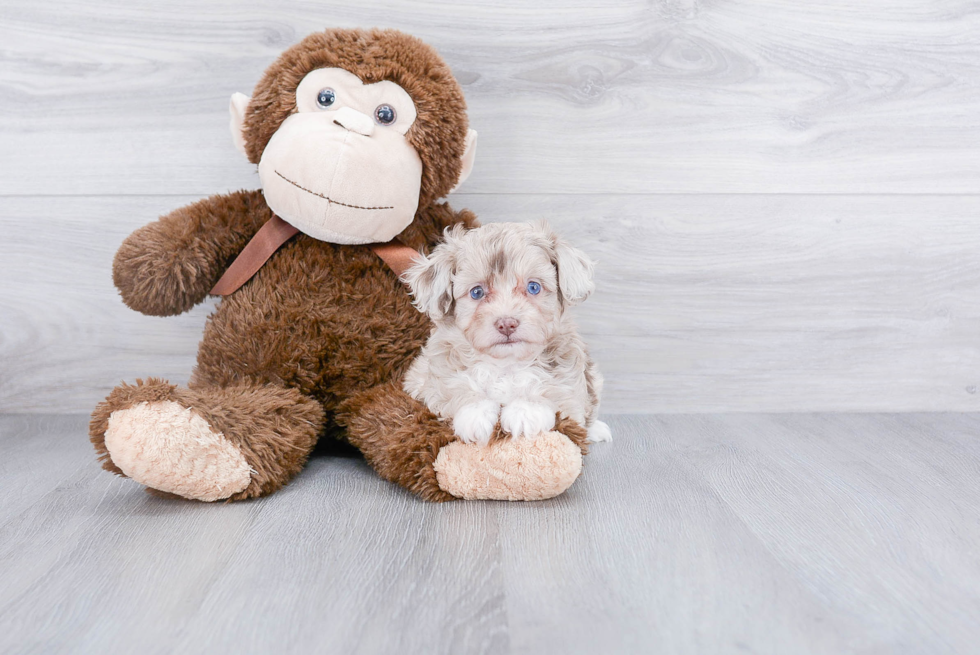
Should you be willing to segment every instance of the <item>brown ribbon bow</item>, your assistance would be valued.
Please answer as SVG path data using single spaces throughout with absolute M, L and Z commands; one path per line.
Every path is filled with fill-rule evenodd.
M 300 231 L 276 215 L 274 216 L 262 226 L 232 263 L 210 291 L 212 295 L 226 296 L 237 290 L 248 281 L 283 244 Z M 412 264 L 419 255 L 417 251 L 403 244 L 397 238 L 385 243 L 370 244 L 370 248 L 400 277 Z

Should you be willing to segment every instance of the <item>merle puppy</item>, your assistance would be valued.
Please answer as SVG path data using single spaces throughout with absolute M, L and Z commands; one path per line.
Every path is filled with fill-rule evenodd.
M 555 427 L 556 413 L 570 418 L 587 427 L 590 442 L 611 440 L 610 428 L 597 417 L 603 380 L 566 309 L 586 299 L 594 291 L 593 264 L 583 252 L 565 243 L 544 222 L 532 223 L 495 223 L 470 230 L 458 225 L 446 231 L 446 240 L 403 275 L 412 290 L 416 306 L 431 317 L 435 324 L 429 340 L 405 377 L 404 388 L 410 395 L 426 404 L 433 413 L 452 421 L 454 432 L 464 443 L 488 444 L 497 424 L 515 439 L 530 439 Z

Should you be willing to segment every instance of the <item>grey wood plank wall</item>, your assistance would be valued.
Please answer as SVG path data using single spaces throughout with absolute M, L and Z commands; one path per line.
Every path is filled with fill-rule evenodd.
M 598 294 L 579 309 L 580 322 L 609 380 L 605 408 L 616 412 L 875 410 L 980 410 L 980 3 L 953 0 L 873 2 L 687 1 L 433 3 L 339 2 L 34 2 L 5 0 L 0 13 L 0 411 L 85 412 L 119 380 L 151 375 L 186 381 L 209 304 L 174 320 L 143 317 L 123 307 L 110 284 L 111 255 L 126 234 L 160 214 L 209 194 L 257 186 L 255 171 L 234 150 L 227 129 L 227 96 L 249 90 L 276 54 L 309 32 L 328 26 L 390 26 L 414 33 L 439 48 L 463 85 L 480 140 L 476 172 L 450 202 L 475 209 L 485 221 L 546 218 L 599 261 Z

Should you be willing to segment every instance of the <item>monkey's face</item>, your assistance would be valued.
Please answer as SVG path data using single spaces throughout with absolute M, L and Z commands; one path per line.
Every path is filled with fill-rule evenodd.
M 266 146 L 259 164 L 259 173 L 266 202 L 273 211 L 286 221 L 310 236 L 334 243 L 357 244 L 388 241 L 410 224 L 418 207 L 422 170 L 421 158 L 405 137 L 416 118 L 416 108 L 410 96 L 394 82 L 385 81 L 364 85 L 356 75 L 339 68 L 325 68 L 312 71 L 303 78 L 296 91 L 297 112 L 286 118 Z
M 461 88 L 437 53 L 418 39 L 393 30 L 353 30 L 333 29 L 309 35 L 283 53 L 269 68 L 256 87 L 254 99 L 237 93 L 231 97 L 231 130 L 237 147 L 258 169 L 267 205 L 281 218 L 312 237 L 342 245 L 389 241 L 411 224 L 419 207 L 446 195 L 467 178 L 475 157 L 476 133 L 468 128 Z

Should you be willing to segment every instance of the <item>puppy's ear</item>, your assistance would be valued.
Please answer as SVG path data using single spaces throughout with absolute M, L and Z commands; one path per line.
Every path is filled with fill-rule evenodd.
M 437 246 L 430 255 L 421 257 L 403 274 L 402 279 L 409 285 L 413 298 L 413 304 L 420 310 L 436 320 L 452 314 L 455 302 L 452 286 L 452 279 L 456 265 L 456 256 L 459 248 L 458 237 L 464 232 L 460 225 L 458 229 L 447 229 L 445 233 L 445 242 Z
M 552 261 L 556 268 L 559 288 L 559 297 L 563 304 L 573 305 L 584 301 L 594 291 L 595 287 L 593 280 L 594 270 L 594 262 L 582 251 L 573 247 L 551 230 L 545 221 L 541 221 L 535 226 L 546 234 L 550 245 L 550 254 Z

